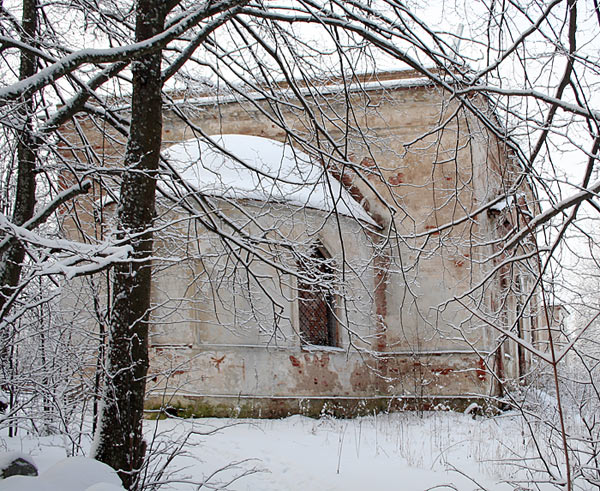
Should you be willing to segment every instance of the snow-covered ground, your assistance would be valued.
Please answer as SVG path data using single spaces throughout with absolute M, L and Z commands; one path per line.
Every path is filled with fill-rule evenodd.
M 153 440 L 151 451 L 164 460 L 187 437 L 167 471 L 159 479 L 169 490 L 192 490 L 204 483 L 203 489 L 258 490 L 432 490 L 478 490 L 501 491 L 515 489 L 508 481 L 528 478 L 517 470 L 514 460 L 532 452 L 532 444 L 519 417 L 513 414 L 505 414 L 493 418 L 473 417 L 469 415 L 449 412 L 435 412 L 423 413 L 404 412 L 343 420 L 328 418 L 314 419 L 298 416 L 277 420 L 246 420 L 212 419 L 146 421 L 148 441 Z M 1 450 L 19 451 L 31 455 L 42 472 L 65 456 L 61 440 L 55 437 L 7 439 L 3 434 L 0 438 Z M 537 489 L 557 489 L 547 484 Z

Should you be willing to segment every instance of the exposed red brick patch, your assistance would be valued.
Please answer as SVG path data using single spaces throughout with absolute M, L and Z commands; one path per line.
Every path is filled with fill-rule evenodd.
M 388 180 L 391 185 L 398 185 L 404 182 L 404 173 L 400 172 L 396 174 L 391 176 Z
M 364 157 L 366 158 L 363 158 L 360 164 L 365 167 L 366 167 L 370 168 L 375 166 L 375 160 L 369 157 Z
M 377 256 L 375 259 L 375 292 L 374 296 L 376 309 L 378 329 L 376 350 L 385 351 L 387 344 L 387 335 L 386 337 L 387 326 L 384 319 L 387 317 L 387 284 L 389 277 L 388 271 L 389 267 L 389 258 L 382 256 Z
M 220 366 L 224 361 L 226 357 L 226 355 L 223 355 L 223 356 L 219 358 L 215 357 L 211 357 L 211 361 L 215 364 L 215 366 L 220 373 Z
M 373 382 L 372 378 L 373 374 L 372 368 L 362 363 L 358 363 L 354 368 L 351 374 L 350 378 L 350 382 L 354 393 L 362 392 L 368 389 L 373 386 Z
M 487 372 L 484 360 L 480 358 L 478 363 L 478 367 L 476 370 L 477 376 L 480 380 L 485 381 L 486 379 Z
M 295 390 L 301 393 L 309 393 L 314 390 L 314 386 L 318 385 L 324 388 L 338 390 L 342 389 L 337 371 L 329 367 L 330 357 L 328 353 L 322 353 L 319 357 L 318 353 L 311 354 L 307 352 L 304 356 L 304 371 L 298 370 L 298 376 L 296 378 L 296 385 Z M 293 366 L 295 366 L 291 356 L 290 357 Z M 296 359 L 300 366 L 301 362 Z
M 358 187 L 354 185 L 354 172 L 348 167 L 340 169 L 332 167 L 329 170 L 330 174 L 344 186 L 344 187 L 355 200 L 359 203 L 363 204 L 367 201 L 365 197 Z

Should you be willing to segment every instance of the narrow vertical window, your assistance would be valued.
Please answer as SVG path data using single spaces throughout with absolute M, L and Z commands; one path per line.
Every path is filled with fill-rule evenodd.
M 331 284 L 334 276 L 328 259 L 320 248 L 314 248 L 308 260 L 299 263 L 299 269 L 305 277 L 310 278 L 310 283 L 298 280 L 298 295 L 299 327 L 303 344 L 322 346 L 337 346 L 337 325 L 334 306 L 334 296 L 331 289 Z

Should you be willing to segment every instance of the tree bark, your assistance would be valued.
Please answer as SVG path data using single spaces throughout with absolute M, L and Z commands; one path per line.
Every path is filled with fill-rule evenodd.
M 18 135 L 17 150 L 17 177 L 12 216 L 12 222 L 17 225 L 22 225 L 33 216 L 36 202 L 36 170 L 37 144 L 33 135 L 32 126 L 32 112 L 34 108 L 32 93 L 27 93 L 19 105 L 18 118 L 22 124 Z M 23 261 L 25 256 L 25 248 L 19 241 L 12 239 L 7 243 L 7 247 L 0 253 L 0 320 L 5 318 L 14 300 L 20 281 Z M 22 27 L 21 40 L 34 45 L 37 36 L 38 14 L 38 5 L 37 0 L 23 0 Z M 5 384 L 7 378 L 5 370 L 9 370 L 12 364 L 10 359 L 13 351 L 10 347 L 12 335 L 11 327 L 3 323 L 0 329 L 0 368 L 4 381 L 0 381 L 0 386 Z M 37 57 L 24 49 L 21 53 L 19 75 L 20 80 L 30 77 L 36 72 Z M 12 395 L 10 384 L 5 387 Z
M 104 399 L 96 437 L 95 458 L 115 468 L 127 489 L 137 489 L 139 482 L 139 472 L 144 461 L 145 445 L 142 432 L 143 406 L 148 366 L 148 322 L 150 302 L 152 235 L 151 229 L 155 208 L 156 175 L 159 163 L 162 125 L 161 80 L 161 51 L 139 57 L 133 64 L 133 85 L 130 132 L 125 159 L 126 170 L 121 187 L 121 196 L 118 216 L 119 232 L 122 238 L 128 238 L 133 250 L 132 262 L 116 265 L 113 274 L 113 293 Z M 162 0 L 139 0 L 136 9 L 136 41 L 141 41 L 162 32 L 167 8 Z
M 17 178 L 12 217 L 12 222 L 17 225 L 22 225 L 33 216 L 36 201 L 35 197 L 36 187 L 35 173 L 37 145 L 34 139 L 32 129 L 32 113 L 34 106 L 32 94 L 28 93 L 23 98 L 19 106 L 18 117 L 22 123 L 21 130 L 18 135 L 17 152 Z M 25 253 L 24 247 L 17 241 L 13 239 L 0 258 L 0 318 L 4 317 L 10 305 L 10 299 L 18 285 Z M 22 41 L 33 45 L 37 34 L 38 14 L 37 0 L 23 0 Z M 33 75 L 36 71 L 37 58 L 30 52 L 23 50 L 21 54 L 19 78 L 23 80 Z

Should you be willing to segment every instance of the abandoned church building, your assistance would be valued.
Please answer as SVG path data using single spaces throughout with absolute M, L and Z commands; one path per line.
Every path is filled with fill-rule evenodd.
M 152 319 L 147 407 L 182 407 L 202 415 L 278 416 L 293 413 L 318 414 L 323 410 L 345 415 L 408 405 L 464 404 L 502 392 L 501 381 L 526 377 L 531 363 L 527 352 L 495 330 L 494 323 L 516 331 L 521 338 L 536 341 L 536 317 L 530 302 L 531 314 L 515 320 L 522 304 L 518 286 L 533 280 L 517 268 L 494 271 L 502 259 L 500 240 L 535 200 L 521 170 L 501 141 L 447 93 L 408 71 L 368 77 L 359 84 L 324 83 L 315 96 L 307 85 L 276 106 L 266 92 L 242 98 L 233 92 L 171 98 L 165 102 L 163 129 L 164 168 L 159 173 L 153 261 Z M 110 233 L 119 193 L 109 173 L 78 201 L 81 226 L 65 223 L 65 231 L 101 240 Z M 123 152 L 123 136 L 99 130 L 89 119 L 81 118 L 78 131 L 65 131 L 64 153 L 83 157 L 82 143 L 105 168 L 117 167 Z M 89 280 L 73 280 L 71 288 L 84 291 Z M 484 101 L 473 101 L 486 111 Z

